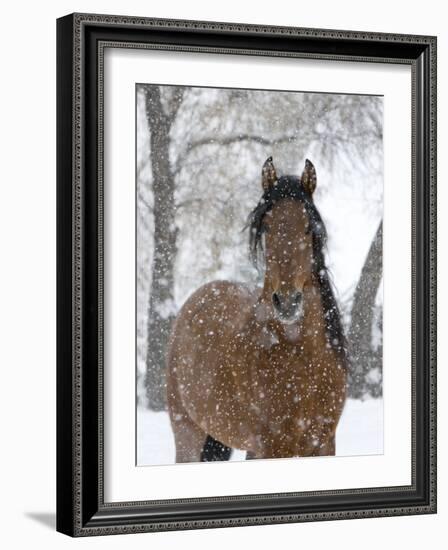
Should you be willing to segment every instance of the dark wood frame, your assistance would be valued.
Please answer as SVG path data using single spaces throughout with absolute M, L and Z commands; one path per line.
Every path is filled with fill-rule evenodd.
M 57 21 L 57 255 L 58 328 L 57 371 L 57 529 L 69 535 L 80 536 L 167 530 L 429 513 L 436 512 L 436 113 L 436 38 L 432 37 L 189 21 L 164 20 L 74 13 Z M 104 48 L 111 46 L 245 54 L 388 63 L 404 63 L 412 66 L 412 199 L 413 231 L 412 285 L 413 375 L 412 395 L 413 433 L 412 458 L 412 486 L 368 489 L 188 499 L 182 500 L 111 503 L 104 503 L 102 472 L 102 415 L 103 275 L 102 90 Z

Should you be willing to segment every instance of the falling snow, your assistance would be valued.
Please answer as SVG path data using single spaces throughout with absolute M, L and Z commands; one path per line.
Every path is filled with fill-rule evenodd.
M 170 464 L 174 462 L 173 438 L 167 413 L 148 410 L 148 385 L 156 381 L 162 405 L 165 389 L 163 360 L 172 322 L 187 298 L 202 285 L 214 280 L 225 280 L 243 283 L 238 292 L 249 295 L 252 288 L 263 285 L 263 265 L 257 269 L 251 262 L 248 253 L 247 217 L 261 196 L 260 175 L 262 161 L 272 154 L 277 169 L 283 173 L 298 174 L 305 158 L 311 158 L 319 173 L 314 199 L 325 223 L 329 237 L 325 255 L 340 307 L 346 333 L 361 334 L 363 327 L 350 325 L 355 293 L 363 266 L 382 217 L 383 180 L 382 135 L 382 98 L 373 97 L 190 88 L 161 87 L 161 104 L 166 120 L 172 119 L 167 150 L 152 157 L 147 115 L 152 106 L 144 92 L 152 87 L 138 86 L 137 97 L 137 325 L 138 464 Z M 356 400 L 347 401 L 337 432 L 336 455 L 382 454 L 383 423 L 381 398 L 370 399 L 382 395 L 382 288 L 381 284 L 366 318 L 370 322 L 367 341 L 367 356 L 356 357 L 351 385 L 363 381 Z M 199 339 L 190 345 L 202 350 L 218 339 L 221 331 L 233 326 L 237 339 L 245 331 L 240 319 L 228 317 L 224 309 L 214 318 L 200 312 L 192 317 L 192 322 L 207 329 L 208 343 Z M 165 210 L 154 177 L 168 166 L 172 181 L 172 210 Z M 277 335 L 266 324 L 255 342 L 260 354 L 275 349 L 279 342 Z M 297 407 L 307 396 L 292 379 L 281 389 Z M 284 325 L 285 334 L 298 356 L 302 353 L 295 326 Z M 255 305 L 253 315 L 260 325 L 267 323 L 271 312 L 264 305 Z M 261 376 L 252 382 L 260 400 L 267 400 L 270 392 Z M 288 239 L 273 261 L 288 262 L 293 241 Z M 157 237 L 154 224 L 157 214 L 166 224 L 166 234 Z M 281 434 L 285 418 L 274 418 L 270 423 L 272 433 Z M 157 367 L 149 367 L 148 349 L 158 348 Z M 203 373 L 203 396 L 208 399 L 213 382 Z M 341 345 L 337 338 L 328 338 L 327 349 Z M 307 394 L 318 394 L 318 385 L 309 385 Z M 244 459 L 243 451 L 234 451 L 232 460 Z M 221 299 L 220 288 L 213 288 L 212 293 L 216 301 Z M 216 412 L 224 416 L 230 412 L 216 404 Z M 263 411 L 253 402 L 250 409 L 262 416 Z M 332 374 L 324 371 L 323 378 L 332 384 Z M 317 436 L 310 441 L 317 448 L 322 444 Z M 298 246 L 303 253 L 308 246 L 303 239 Z M 272 363 L 273 372 L 281 372 L 281 365 Z M 230 373 L 237 380 L 240 374 L 235 367 Z M 299 419 L 304 426 L 310 426 L 310 419 Z M 310 336 L 319 334 L 319 327 L 313 327 Z M 248 427 L 241 423 L 238 429 L 243 433 Z M 319 421 L 324 426 L 328 421 L 324 415 Z M 158 238 L 161 245 L 153 248 Z M 323 269 L 318 276 L 326 277 Z

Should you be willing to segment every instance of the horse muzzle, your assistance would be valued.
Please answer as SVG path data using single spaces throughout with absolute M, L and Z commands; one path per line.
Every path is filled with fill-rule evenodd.
M 283 292 L 285 293 L 275 292 L 272 295 L 272 302 L 276 318 L 281 322 L 285 324 L 292 324 L 300 321 L 303 316 L 303 293 L 295 291 L 293 292 Z

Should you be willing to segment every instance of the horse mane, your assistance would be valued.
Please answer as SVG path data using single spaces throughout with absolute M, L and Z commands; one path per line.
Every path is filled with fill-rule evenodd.
M 335 298 L 329 271 L 325 263 L 324 251 L 327 240 L 326 228 L 310 194 L 306 191 L 299 177 L 295 176 L 282 176 L 264 192 L 261 199 L 250 215 L 247 226 L 250 230 L 249 239 L 250 254 L 253 262 L 257 267 L 260 256 L 264 256 L 262 237 L 267 227 L 263 222 L 265 214 L 272 209 L 274 205 L 283 199 L 291 198 L 302 203 L 308 216 L 309 222 L 309 230 L 312 234 L 313 258 L 313 273 L 319 285 L 325 320 L 327 336 L 330 345 L 342 358 L 345 364 L 347 359 L 347 347 L 338 305 Z

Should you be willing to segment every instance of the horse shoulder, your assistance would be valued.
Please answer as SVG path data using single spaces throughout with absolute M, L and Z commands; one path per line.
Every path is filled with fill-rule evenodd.
M 181 309 L 173 327 L 167 360 L 169 387 L 174 389 L 184 408 L 195 421 L 205 429 L 207 424 L 221 404 L 229 404 L 235 396 L 235 343 L 240 327 L 244 326 L 245 320 L 250 313 L 255 299 L 250 289 L 244 285 L 223 281 L 216 281 L 200 287 L 185 303 Z
M 216 281 L 206 284 L 201 287 L 189 298 L 180 311 L 176 325 L 187 322 L 192 324 L 200 331 L 213 325 L 218 325 L 221 331 L 227 332 L 228 329 L 235 328 L 248 313 L 255 300 L 254 293 L 248 286 L 237 283 L 225 281 Z
M 199 288 L 185 303 L 181 309 L 174 323 L 168 348 L 168 367 L 172 366 L 174 360 L 182 358 L 181 369 L 199 368 L 197 364 L 207 360 L 210 367 L 211 353 L 218 362 L 222 359 L 222 352 L 234 338 L 243 327 L 251 313 L 256 293 L 252 292 L 250 288 L 241 284 L 224 281 L 214 281 Z

